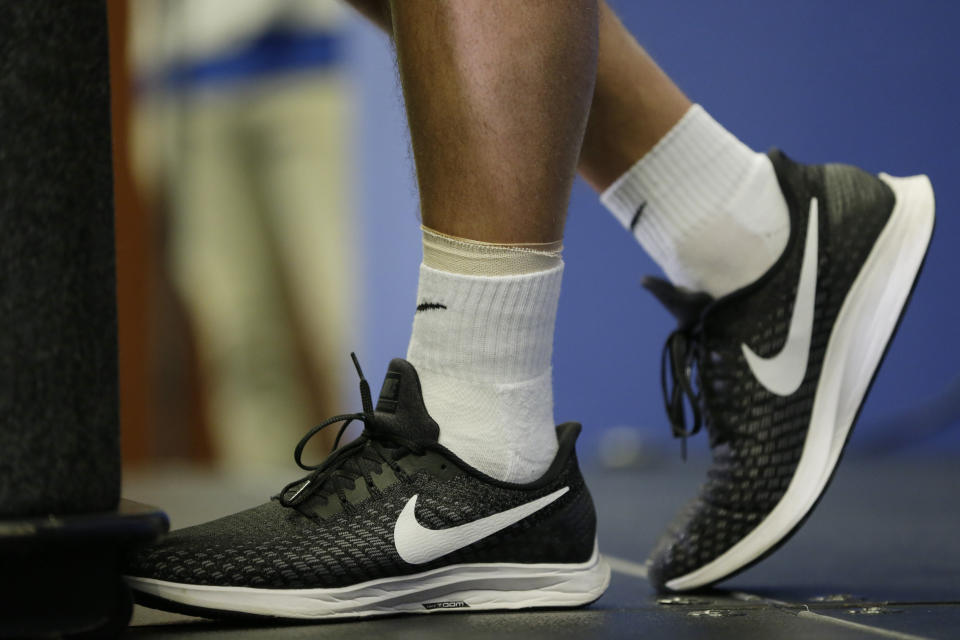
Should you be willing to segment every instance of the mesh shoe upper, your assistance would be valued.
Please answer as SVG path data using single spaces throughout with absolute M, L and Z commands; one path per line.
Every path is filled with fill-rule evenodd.
M 593 550 L 596 524 L 594 506 L 578 468 L 573 446 L 580 427 L 571 423 L 557 428 L 561 447 L 553 466 L 540 480 L 524 486 L 495 481 L 476 472 L 436 443 L 435 430 L 411 424 L 410 419 L 426 420 L 419 396 L 419 384 L 412 366 L 401 360 L 393 361 L 375 417 L 380 422 L 381 436 L 370 432 L 347 447 L 347 456 L 359 456 L 369 444 L 362 438 L 383 437 L 383 431 L 406 429 L 405 438 L 416 437 L 423 449 L 417 453 L 398 446 L 389 449 L 397 469 L 386 463 L 368 470 L 372 485 L 366 484 L 362 475 L 355 473 L 353 485 L 341 477 L 337 492 L 323 486 L 331 478 L 316 474 L 310 492 L 292 501 L 279 496 L 266 504 L 198 526 L 176 531 L 130 558 L 126 574 L 179 583 L 280 589 L 340 587 L 376 579 L 421 572 L 437 567 L 462 563 L 578 563 L 588 560 Z M 400 557 L 394 542 L 394 528 L 400 513 L 412 496 L 417 495 L 415 516 L 419 524 L 431 530 L 458 526 L 535 500 L 565 487 L 570 489 L 543 509 L 477 542 L 424 564 L 409 564 Z M 286 497 L 298 493 L 299 487 L 291 484 Z
M 752 531 L 780 501 L 794 474 L 803 449 L 827 344 L 841 305 L 893 209 L 894 195 L 884 183 L 857 168 L 840 165 L 804 166 L 793 163 L 778 151 L 771 154 L 791 215 L 791 237 L 781 260 L 757 283 L 705 306 L 696 324 L 698 350 L 693 359 L 699 375 L 699 403 L 711 441 L 714 461 L 698 497 L 686 506 L 658 543 L 651 556 L 651 577 L 658 586 L 676 577 L 685 575 L 713 561 Z M 817 197 L 819 249 L 812 339 L 806 373 L 798 390 L 786 397 L 769 392 L 757 379 L 746 362 L 741 345 L 746 343 L 759 357 L 770 357 L 780 352 L 786 341 L 798 287 L 810 202 Z

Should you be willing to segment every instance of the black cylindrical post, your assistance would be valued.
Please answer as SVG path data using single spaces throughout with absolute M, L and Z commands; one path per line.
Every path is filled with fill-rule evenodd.
M 117 382 L 117 345 L 107 24 L 105 0 L 40 1 L 0 0 L 0 319 L 0 517 L 85 513 L 115 509 L 119 498 L 119 441 Z

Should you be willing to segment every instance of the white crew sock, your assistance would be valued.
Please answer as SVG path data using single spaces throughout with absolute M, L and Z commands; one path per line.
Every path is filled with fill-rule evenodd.
M 750 149 L 720 125 L 700 105 L 694 105 L 657 145 L 616 181 L 601 196 L 601 200 L 635 237 L 675 285 L 719 297 L 755 281 L 773 265 L 786 246 L 790 225 L 788 209 L 769 158 Z
M 452 238 L 424 229 L 424 262 L 420 270 L 418 301 L 407 358 L 418 370 L 427 410 L 440 426 L 440 442 L 477 469 L 499 480 L 527 483 L 540 477 L 552 462 L 558 449 L 553 412 L 551 363 L 554 326 L 563 269 L 558 246 L 543 250 L 481 243 Z

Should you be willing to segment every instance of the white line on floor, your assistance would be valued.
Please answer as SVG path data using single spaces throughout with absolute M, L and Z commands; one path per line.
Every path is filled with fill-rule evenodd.
M 898 640 L 932 640 L 926 637 L 885 629 L 851 621 L 811 611 L 807 605 L 794 604 L 748 593 L 736 591 L 727 593 L 733 598 L 747 602 L 757 602 L 774 606 L 795 613 L 800 617 L 819 622 L 856 630 Z M 648 575 L 648 569 L 644 564 L 604 554 L 604 558 L 613 571 L 626 575 L 646 579 Z
M 625 574 L 646 579 L 648 574 L 647 569 L 644 565 L 604 554 L 603 556 L 612 570 Z

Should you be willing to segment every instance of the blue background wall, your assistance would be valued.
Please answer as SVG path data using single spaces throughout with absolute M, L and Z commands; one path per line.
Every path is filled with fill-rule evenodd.
M 960 451 L 960 301 L 958 297 L 960 221 L 956 216 L 960 95 L 958 83 L 960 4 L 948 0 L 902 1 L 807 0 L 799 2 L 685 0 L 611 1 L 626 25 L 692 99 L 701 103 L 722 123 L 757 150 L 777 146 L 803 162 L 841 161 L 896 175 L 927 173 L 935 185 L 938 210 L 937 227 L 923 278 L 866 406 L 852 446 L 861 451 Z M 559 420 L 577 419 L 587 426 L 581 449 L 592 452 L 604 428 L 623 425 L 640 427 L 653 443 L 671 447 L 659 390 L 659 355 L 672 319 L 638 286 L 641 276 L 658 270 L 599 204 L 593 192 L 579 181 L 573 194 L 566 237 L 566 276 L 560 307 L 555 357 L 556 415 Z M 360 181 L 358 185 L 365 250 L 358 259 L 367 284 L 362 314 L 362 357 L 369 371 L 382 372 L 391 357 L 404 354 L 414 305 L 420 248 L 415 192 L 400 94 L 387 39 L 357 21 L 352 30 L 352 59 L 359 95 Z

